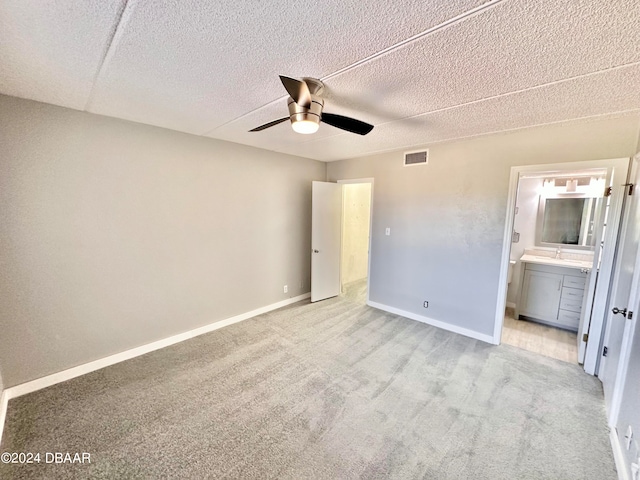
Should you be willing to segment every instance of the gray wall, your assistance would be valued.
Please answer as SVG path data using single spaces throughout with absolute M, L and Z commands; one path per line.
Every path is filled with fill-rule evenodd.
M 0 95 L 0 296 L 1 300 L 0 370 L 8 387 L 299 295 L 309 291 L 311 180 L 325 180 L 326 167 L 324 163 Z M 282 294 L 284 284 L 289 286 L 289 294 Z
M 509 133 L 484 136 L 462 141 L 431 145 L 428 166 L 403 167 L 403 151 L 329 163 L 327 169 L 328 180 L 375 177 L 372 234 L 372 260 L 370 274 L 370 300 L 382 304 L 492 336 L 495 316 L 501 253 L 505 221 L 510 166 L 599 159 L 631 156 L 635 151 L 640 121 L 637 116 L 549 126 Z M 384 236 L 385 227 L 391 227 L 391 236 Z M 423 309 L 423 300 L 429 300 L 429 309 Z

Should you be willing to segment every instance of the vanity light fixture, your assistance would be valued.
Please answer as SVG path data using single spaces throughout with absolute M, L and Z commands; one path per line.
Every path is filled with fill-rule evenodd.
M 593 177 L 590 179 L 589 188 L 590 194 L 595 197 L 601 197 L 605 189 L 605 184 L 606 182 L 604 177 Z
M 543 191 L 547 192 L 551 192 L 553 191 L 555 187 L 555 183 L 553 179 L 544 179 L 543 184 L 543 188 L 542 186 Z

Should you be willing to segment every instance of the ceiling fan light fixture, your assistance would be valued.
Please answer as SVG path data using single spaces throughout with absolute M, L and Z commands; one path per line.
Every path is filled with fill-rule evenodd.
M 306 108 L 299 105 L 292 99 L 289 99 L 288 106 L 292 128 L 296 133 L 307 134 L 312 134 L 318 131 L 321 117 L 322 109 L 324 102 L 313 94 L 310 107 Z
M 315 122 L 311 120 L 301 120 L 297 121 L 293 121 L 292 126 L 293 130 L 297 133 L 304 134 L 312 134 L 318 131 L 319 127 L 319 123 Z

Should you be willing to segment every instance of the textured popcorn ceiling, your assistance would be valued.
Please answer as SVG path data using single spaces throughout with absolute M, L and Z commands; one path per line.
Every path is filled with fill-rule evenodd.
M 496 132 L 605 115 L 640 115 L 640 3 L 636 0 L 535 0 L 398 0 L 330 0 L 321 2 L 216 0 L 149 1 L 135 0 L 3 0 L 0 4 L 0 93 L 37 100 L 72 108 L 327 161 Z M 286 96 L 277 75 L 321 77 L 326 83 L 325 111 L 352 116 L 376 125 L 372 133 L 362 138 L 323 124 L 314 136 L 296 135 L 287 122 L 258 133 L 247 133 L 252 127 L 287 115 Z

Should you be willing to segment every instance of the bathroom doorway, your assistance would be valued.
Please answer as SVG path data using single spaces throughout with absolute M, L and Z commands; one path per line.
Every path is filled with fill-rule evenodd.
M 501 282 L 504 296 L 497 316 L 494 340 L 572 363 L 581 363 L 589 374 L 596 374 L 602 330 L 602 320 L 606 307 L 621 210 L 622 188 L 628 167 L 628 159 L 604 160 L 512 168 L 506 230 L 504 240 Z
M 341 258 L 340 273 L 341 295 L 358 303 L 365 304 L 368 298 L 369 260 L 373 179 L 361 179 L 357 180 L 344 180 L 337 182 L 343 184 Z
M 501 342 L 549 357 L 575 364 L 579 363 L 578 334 L 583 308 L 589 308 L 588 273 L 593 267 L 597 225 L 604 196 L 606 169 L 597 169 L 533 172 L 523 174 L 519 177 L 514 215 L 505 314 Z

